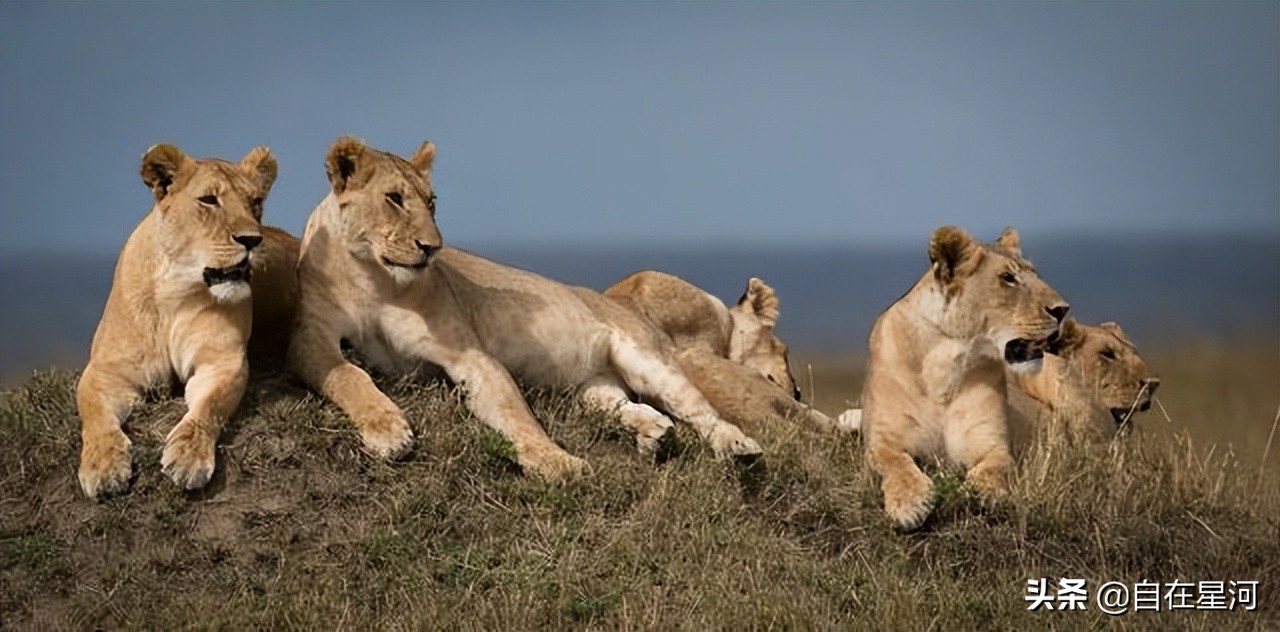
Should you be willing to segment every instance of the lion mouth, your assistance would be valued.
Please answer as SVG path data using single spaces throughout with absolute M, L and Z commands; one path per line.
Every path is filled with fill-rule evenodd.
M 1139 412 L 1145 412 L 1149 410 L 1151 406 L 1151 397 L 1148 395 L 1134 406 L 1117 408 L 1111 408 L 1110 412 L 1117 425 L 1124 425 L 1130 422 L 1134 416 Z
M 1030 362 L 1042 359 L 1050 339 L 1034 340 L 1030 339 L 1020 338 L 1009 341 L 1005 346 L 1003 353 L 1005 360 L 1011 364 Z
M 251 270 L 249 263 L 249 259 L 246 257 L 234 265 L 221 268 L 206 267 L 203 271 L 203 279 L 208 287 L 213 287 L 220 284 L 235 282 L 247 282 L 250 280 Z
M 430 257 L 423 256 L 420 261 L 412 263 L 404 263 L 393 260 L 385 256 L 380 257 L 382 263 L 386 266 L 392 268 L 403 268 L 417 270 L 421 270 L 427 267 L 430 261 Z

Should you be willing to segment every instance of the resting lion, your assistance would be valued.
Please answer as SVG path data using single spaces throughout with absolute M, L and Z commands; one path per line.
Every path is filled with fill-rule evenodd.
M 1068 319 L 1062 323 L 1060 336 L 1049 344 L 1040 372 L 1034 374 L 1011 373 L 1008 387 L 1009 400 L 1015 416 L 1010 423 L 1015 448 L 1024 447 L 1045 431 L 1086 440 L 1104 440 L 1114 437 L 1117 432 L 1128 427 L 1137 412 L 1148 410 L 1160 380 L 1153 376 L 1147 364 L 1116 323 L 1108 322 L 1093 327 Z
M 366 448 L 378 456 L 395 457 L 410 449 L 411 430 L 399 408 L 376 387 L 365 372 L 344 359 L 339 344 L 346 339 L 373 363 L 391 365 L 399 359 L 436 364 L 467 392 L 467 405 L 477 417 L 513 442 L 521 468 L 546 480 L 557 480 L 581 471 L 586 463 L 564 451 L 544 433 L 522 397 L 512 376 L 534 385 L 576 386 L 584 400 L 619 411 L 624 424 L 636 432 L 638 446 L 649 451 L 674 430 L 671 420 L 654 408 L 632 401 L 633 394 L 656 402 L 663 410 L 697 430 L 719 456 L 760 454 L 759 445 L 721 418 L 683 374 L 665 337 L 633 312 L 595 292 L 565 285 L 443 245 L 435 220 L 435 201 L 430 174 L 436 148 L 428 141 L 408 160 L 367 147 L 356 139 L 342 138 L 331 145 L 325 167 L 333 190 L 312 213 L 305 231 L 299 267 L 301 289 L 298 324 L 290 350 L 290 365 L 301 378 L 343 409 L 359 428 Z
M 800 420 L 824 430 L 835 429 L 835 423 L 825 415 L 803 404 L 790 370 L 787 347 L 773 331 L 780 313 L 776 292 L 759 278 L 751 278 L 743 295 L 734 307 L 728 308 L 717 298 L 679 277 L 656 271 L 642 271 L 631 275 L 605 290 L 604 294 L 642 315 L 671 338 L 679 351 L 680 367 L 724 419 L 749 430 L 784 420 Z
M 1062 323 L 1060 336 L 1047 345 L 1040 372 L 1030 373 L 1006 369 L 1006 392 L 1010 408 L 1009 427 L 1011 443 L 1015 454 L 1025 449 L 1045 433 L 1089 440 L 1107 440 L 1130 424 L 1135 413 L 1148 410 L 1160 380 L 1152 375 L 1147 364 L 1116 323 L 1109 322 L 1098 325 L 1085 325 L 1069 317 Z M 845 430 L 860 431 L 862 410 L 852 409 L 838 416 L 836 424 Z
M 245 351 L 253 324 L 255 346 L 284 348 L 291 311 L 296 240 L 285 232 L 260 225 L 264 201 L 277 175 L 277 162 L 266 147 L 255 148 L 238 164 L 212 159 L 191 159 L 176 147 L 162 144 L 151 147 L 142 159 L 141 177 L 154 194 L 155 205 L 126 241 L 116 265 L 113 284 L 93 340 L 90 357 L 76 388 L 77 407 L 82 420 L 82 449 L 78 480 L 89 497 L 124 490 L 131 476 L 130 442 L 121 427 L 138 395 L 147 388 L 167 383 L 175 377 L 184 382 L 188 411 L 167 436 L 161 462 L 164 472 L 185 489 L 205 486 L 214 469 L 216 440 L 223 424 L 239 403 L 249 374 Z M 251 302 L 251 292 L 275 296 L 279 301 Z
M 983 245 L 961 229 L 947 226 L 934 231 L 929 244 L 930 268 L 913 287 L 877 319 L 870 335 L 867 374 L 862 399 L 868 461 L 880 476 L 886 512 L 901 529 L 914 529 L 928 516 L 933 500 L 931 479 L 921 471 L 913 458 L 939 457 L 967 468 L 967 481 L 984 494 L 1001 494 L 1007 491 L 1011 458 L 1008 438 L 1004 363 L 1035 370 L 1051 337 L 1055 335 L 1069 308 L 1065 300 L 1036 274 L 1034 266 L 1021 255 L 1016 232 L 1008 228 L 996 243 Z
M 766 379 L 799 399 L 799 393 L 790 369 L 786 347 L 774 330 L 780 311 L 776 291 L 759 278 L 751 277 L 743 295 L 734 307 L 729 308 L 719 299 L 685 280 L 670 274 L 651 270 L 634 273 L 605 290 L 604 294 L 641 314 L 672 338 L 678 350 L 699 349 L 755 369 Z

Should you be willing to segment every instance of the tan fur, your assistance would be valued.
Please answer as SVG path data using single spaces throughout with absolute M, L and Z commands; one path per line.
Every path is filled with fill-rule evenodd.
M 694 427 L 720 455 L 757 455 L 761 449 L 736 427 L 722 420 L 682 373 L 664 336 L 633 312 L 593 291 L 571 287 L 443 245 L 435 220 L 430 168 L 436 148 L 426 142 L 409 162 L 346 137 L 334 143 L 325 162 L 333 191 L 314 211 L 307 224 L 299 267 L 302 290 L 298 323 L 290 350 L 290 365 L 309 384 L 341 407 L 359 428 L 366 447 L 375 454 L 393 458 L 411 447 L 411 430 L 399 408 L 377 389 L 366 373 L 343 359 L 339 345 L 344 338 L 376 364 L 427 363 L 438 365 L 467 392 L 467 404 L 476 416 L 512 441 L 522 468 L 547 480 L 557 480 L 581 471 L 586 463 L 562 450 L 542 430 L 517 389 L 513 376 L 532 385 L 578 386 L 583 399 L 618 410 L 643 449 L 653 449 L 674 427 L 665 415 L 632 399 L 637 395 L 656 402 L 664 411 Z
M 1041 371 L 1035 374 L 1009 373 L 1008 391 L 1011 408 L 1010 427 L 1016 452 L 1044 433 L 1092 441 L 1111 439 L 1138 413 L 1149 408 L 1159 382 L 1134 346 L 1114 322 L 1095 326 L 1082 324 L 1068 318 L 1062 325 L 1060 337 L 1051 344 Z
M 1009 435 L 1015 456 L 1026 450 L 1032 443 L 1050 437 L 1099 441 L 1110 440 L 1138 413 L 1147 410 L 1160 383 L 1136 349 L 1114 322 L 1087 326 L 1069 318 L 1062 323 L 1060 337 L 1049 345 L 1040 371 L 1036 373 L 1017 372 L 1006 368 L 1006 390 L 1009 406 Z M 861 430 L 861 409 L 850 409 L 839 415 L 835 423 L 843 429 L 857 432 Z
M 260 283 L 282 298 L 283 305 L 262 301 L 263 334 L 254 336 L 265 344 L 289 329 L 278 323 L 290 320 L 288 292 L 294 274 L 289 262 L 297 241 L 282 231 L 261 227 L 262 204 L 276 176 L 277 163 L 266 148 L 254 148 L 238 165 L 215 159 L 193 159 L 172 145 L 156 145 L 142 158 L 141 177 L 154 194 L 155 205 L 126 241 L 117 263 L 113 284 L 93 340 L 89 361 L 77 385 L 77 407 L 82 420 L 82 451 L 78 480 L 90 498 L 126 488 L 131 475 L 130 442 L 121 427 L 138 395 L 147 388 L 167 383 L 174 377 L 185 383 L 186 414 L 167 436 L 161 462 L 164 472 L 188 490 L 203 486 L 213 473 L 215 445 L 220 429 L 241 398 L 247 378 L 246 346 L 257 310 L 250 297 Z M 210 285 L 205 276 L 208 269 L 235 270 L 247 261 L 252 270 L 251 285 L 240 280 Z M 260 237 L 264 241 L 250 250 L 251 240 Z M 266 329 L 280 327 L 274 335 Z
M 658 271 L 642 271 L 633 274 L 605 290 L 604 294 L 642 315 L 671 337 L 678 350 L 701 349 L 715 356 L 722 357 L 752 368 L 784 391 L 798 397 L 795 382 L 790 370 L 787 347 L 774 332 L 779 313 L 779 302 L 774 289 L 758 278 L 750 278 L 746 290 L 736 305 L 729 309 L 717 298 L 679 277 Z
M 868 369 L 862 400 L 862 418 L 869 462 L 881 477 L 886 511 L 901 529 L 916 528 L 927 516 L 932 503 L 932 481 L 919 469 L 914 458 L 937 458 L 967 467 L 967 481 L 984 494 L 1004 494 L 1011 460 L 1006 424 L 1005 351 L 1017 339 L 1027 340 L 1031 349 L 1048 343 L 1068 307 L 1062 297 L 1036 275 L 1034 267 L 1021 256 L 1016 232 L 1008 229 L 995 244 L 983 245 L 958 228 L 944 226 L 933 233 L 929 248 L 931 267 L 911 289 L 878 318 L 870 335 Z
M 832 419 L 799 401 L 762 376 L 754 369 L 696 348 L 690 348 L 679 352 L 680 367 L 692 382 L 724 419 L 750 432 L 754 432 L 769 425 L 796 422 L 803 423 L 817 430 L 830 431 L 838 429 Z

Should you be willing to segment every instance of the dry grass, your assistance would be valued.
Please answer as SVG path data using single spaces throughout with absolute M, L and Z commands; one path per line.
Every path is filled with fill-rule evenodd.
M 130 493 L 97 504 L 81 498 L 75 478 L 79 443 L 70 372 L 43 373 L 0 397 L 0 622 L 11 628 L 370 628 L 503 629 L 566 628 L 1009 629 L 1117 627 L 1151 629 L 1274 629 L 1280 620 L 1280 489 L 1274 469 L 1199 445 L 1217 429 L 1231 428 L 1251 444 L 1270 429 L 1242 416 L 1276 407 L 1275 353 L 1223 357 L 1197 350 L 1156 360 L 1168 414 L 1196 434 L 1197 444 L 1151 412 L 1128 441 L 1109 449 L 1054 448 L 1027 458 L 1010 501 L 987 508 L 969 495 L 955 472 L 938 471 L 941 504 L 923 532 L 903 536 L 890 529 L 855 438 L 832 438 L 793 427 L 753 429 L 769 451 L 766 465 L 737 471 L 682 434 L 680 452 L 656 466 L 637 455 L 615 420 L 556 393 L 534 393 L 535 410 L 558 442 L 593 462 L 593 476 L 558 488 L 523 479 L 510 462 L 510 446 L 471 417 L 453 392 L 440 384 L 380 381 L 412 418 L 420 446 L 406 462 L 387 465 L 361 454 L 355 432 L 335 408 L 280 380 L 256 383 L 222 441 L 218 474 L 206 492 L 184 495 L 159 473 L 159 446 L 183 405 L 172 397 L 159 397 L 137 410 L 126 429 L 134 439 L 137 476 Z M 1026 579 L 1063 576 L 1101 581 L 1262 579 L 1259 612 L 1143 614 L 1109 618 L 1092 607 L 1086 612 L 1026 612 Z M 848 366 L 818 368 L 814 388 L 823 409 L 834 413 L 855 392 L 856 377 Z

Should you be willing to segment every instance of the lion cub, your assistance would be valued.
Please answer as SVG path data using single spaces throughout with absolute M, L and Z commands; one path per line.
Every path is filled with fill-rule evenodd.
M 931 267 L 912 288 L 878 318 L 870 334 L 868 368 L 862 399 L 868 461 L 881 477 L 886 512 L 902 530 L 919 526 L 931 510 L 933 485 L 913 458 L 939 457 L 967 468 L 967 482 L 986 494 L 1001 494 L 1007 490 L 1011 458 L 1008 438 L 1004 363 L 1036 371 L 1046 347 L 1068 312 L 1068 303 L 1036 274 L 1034 266 L 1022 256 L 1016 232 L 1008 228 L 996 243 L 983 245 L 959 228 L 947 226 L 934 231 L 928 249 Z
M 1110 439 L 1129 426 L 1135 414 L 1149 409 L 1160 380 L 1153 375 L 1146 362 L 1116 323 L 1108 322 L 1096 326 L 1083 324 L 1069 318 L 1063 322 L 1060 335 L 1049 345 L 1039 373 L 1014 373 L 1010 375 L 1008 393 L 1012 411 L 1017 417 L 1011 417 L 1010 426 L 1016 450 L 1024 447 L 1045 431 L 1090 441 Z
M 733 307 L 727 307 L 717 298 L 691 283 L 674 275 L 650 270 L 635 273 L 605 290 L 604 294 L 640 314 L 671 338 L 678 351 L 680 367 L 721 415 L 734 424 L 751 429 L 786 420 L 800 420 L 824 430 L 835 429 L 835 423 L 824 414 L 803 404 L 790 369 L 787 347 L 774 331 L 780 312 L 776 291 L 759 278 L 749 278 L 745 292 Z
M 161 462 L 164 472 L 184 489 L 202 488 L 214 471 L 216 442 L 222 425 L 240 402 L 248 376 L 246 349 L 254 317 L 250 282 L 281 296 L 282 306 L 263 301 L 263 321 L 274 320 L 278 329 L 291 319 L 292 260 L 296 257 L 296 240 L 286 233 L 260 225 L 264 201 L 277 175 L 277 162 L 266 147 L 253 148 L 239 163 L 188 157 L 175 146 L 162 144 L 151 147 L 142 159 L 141 178 L 155 197 L 155 204 L 127 240 L 117 261 L 113 284 L 93 340 L 90 357 L 76 388 L 77 407 L 82 420 L 82 449 L 78 480 L 89 498 L 125 489 L 131 477 L 130 441 L 120 427 L 141 391 L 176 378 L 184 382 L 188 411 L 167 436 Z
M 523 469 L 551 481 L 582 471 L 586 463 L 562 450 L 542 430 L 517 388 L 513 376 L 533 385 L 574 386 L 585 400 L 618 410 L 625 425 L 635 431 L 640 449 L 652 450 L 674 427 L 666 414 L 632 399 L 638 396 L 656 402 L 663 411 L 694 427 L 719 456 L 760 454 L 759 445 L 721 418 L 679 368 L 669 341 L 642 318 L 597 292 L 568 286 L 443 245 L 435 220 L 435 198 L 430 177 L 436 147 L 425 142 L 410 160 L 370 148 L 351 137 L 334 142 L 325 160 L 332 191 L 311 214 L 304 236 L 299 271 L 302 289 L 298 321 L 290 351 L 290 365 L 299 376 L 350 415 L 371 453 L 392 458 L 409 450 L 412 432 L 399 408 L 376 387 L 366 373 L 344 359 L 339 344 L 346 339 L 375 364 L 394 365 L 399 359 L 436 364 L 467 392 L 467 406 L 482 421 L 512 440 Z
M 798 399 L 800 395 L 790 369 L 787 347 L 774 332 L 780 312 L 778 299 L 775 290 L 759 278 L 749 278 L 744 294 L 733 307 L 728 307 L 719 299 L 682 278 L 658 271 L 647 270 L 632 274 L 605 290 L 604 294 L 642 315 L 671 338 L 679 351 L 698 349 L 757 370 L 764 378 Z

